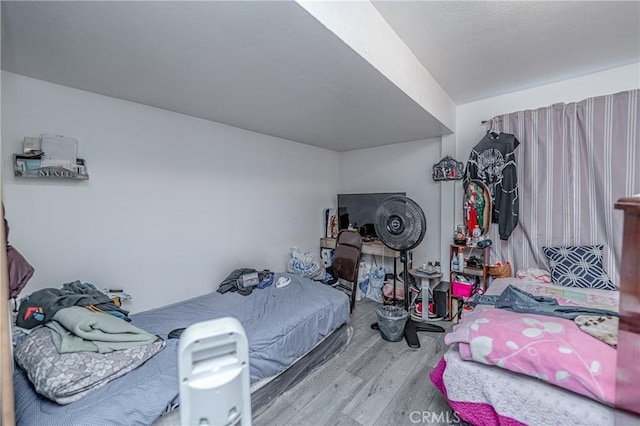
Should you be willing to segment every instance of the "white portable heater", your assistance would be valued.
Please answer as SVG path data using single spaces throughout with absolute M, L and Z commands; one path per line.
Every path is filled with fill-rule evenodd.
M 248 343 L 245 331 L 240 322 L 236 318 L 227 317 L 190 325 L 180 336 L 179 346 L 180 408 L 181 425 L 210 425 L 223 426 L 232 425 L 251 426 L 251 411 Z

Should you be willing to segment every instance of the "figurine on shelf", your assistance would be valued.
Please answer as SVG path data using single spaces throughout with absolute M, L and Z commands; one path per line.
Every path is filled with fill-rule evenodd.
M 477 244 L 482 236 L 482 231 L 478 225 L 479 224 L 476 224 L 472 231 L 471 236 L 472 234 L 472 244 L 477 245 Z
M 466 245 L 467 241 L 467 237 L 466 228 L 462 225 L 458 225 L 456 229 L 456 231 L 454 235 L 454 243 L 460 245 Z
M 464 218 L 464 222 L 471 235 L 477 240 L 477 237 L 473 234 L 476 227 L 479 228 L 480 235 L 484 235 L 488 232 L 491 212 L 491 202 L 488 190 L 482 182 L 476 181 L 470 181 L 465 187 L 463 210 Z

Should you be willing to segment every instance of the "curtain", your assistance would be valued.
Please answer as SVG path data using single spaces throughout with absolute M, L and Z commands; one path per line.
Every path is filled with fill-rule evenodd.
M 542 246 L 605 244 L 604 265 L 614 283 L 619 287 L 619 269 L 621 257 L 623 214 L 612 207 L 617 199 L 640 192 L 640 134 L 638 128 L 640 121 L 639 89 L 584 100 L 576 103 L 556 104 L 549 107 L 512 113 L 495 117 L 488 122 L 489 130 L 514 134 L 522 143 L 516 151 L 516 158 L 520 205 L 519 223 L 507 242 L 499 239 L 497 224 L 492 224 L 488 235 L 494 243 L 492 262 L 511 261 L 514 272 L 521 268 L 536 267 L 549 270 Z

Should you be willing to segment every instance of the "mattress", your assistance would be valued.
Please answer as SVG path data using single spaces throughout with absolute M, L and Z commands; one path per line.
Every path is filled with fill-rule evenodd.
M 289 276 L 292 282 L 284 288 L 269 287 L 255 290 L 248 297 L 234 293 L 219 294 L 215 292 L 178 303 L 131 316 L 133 325 L 166 339 L 171 330 L 186 327 L 196 322 L 228 316 L 235 317 L 243 324 L 249 340 L 250 374 L 252 383 L 279 374 L 313 348 L 316 344 L 349 320 L 349 301 L 346 295 L 330 287 L 291 274 L 276 274 L 275 279 L 281 276 Z M 140 367 L 94 391 L 79 401 L 61 406 L 35 393 L 24 373 L 17 369 L 14 375 L 14 386 L 16 402 L 16 423 L 26 425 L 40 424 L 53 425 L 88 424 L 102 425 L 111 424 L 151 424 L 178 394 L 177 339 L 169 339 L 164 349 Z
M 599 402 L 547 383 L 535 378 L 516 373 L 494 366 L 462 360 L 457 345 L 452 345 L 431 375 L 432 380 L 445 396 L 460 418 L 475 425 L 534 425 L 541 424 L 592 425 L 613 424 L 617 421 L 633 419 L 626 414 Z M 510 284 L 535 295 L 550 296 L 562 300 L 561 304 L 573 304 L 617 311 L 619 292 L 588 289 L 577 289 L 510 278 L 494 280 L 486 294 L 499 294 Z M 475 309 L 488 309 L 488 306 L 478 305 Z
M 633 417 L 593 400 L 558 387 L 550 385 L 540 380 L 495 367 L 462 360 L 456 348 L 451 347 L 431 375 L 432 381 L 444 395 L 453 409 L 461 419 L 476 426 L 509 425 L 533 425 L 594 426 L 620 424 L 636 424 Z

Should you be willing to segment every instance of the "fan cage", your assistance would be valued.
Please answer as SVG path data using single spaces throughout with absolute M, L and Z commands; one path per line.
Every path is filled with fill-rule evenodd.
M 387 246 L 392 249 L 401 251 L 410 250 L 416 247 L 423 239 L 426 232 L 426 219 L 423 211 L 417 203 L 408 197 L 402 196 L 393 196 L 386 199 L 380 206 L 376 212 L 375 216 L 374 225 L 376 232 L 381 241 Z M 402 223 L 402 229 L 398 231 L 396 223 L 391 224 L 390 221 L 395 221 L 399 219 Z

